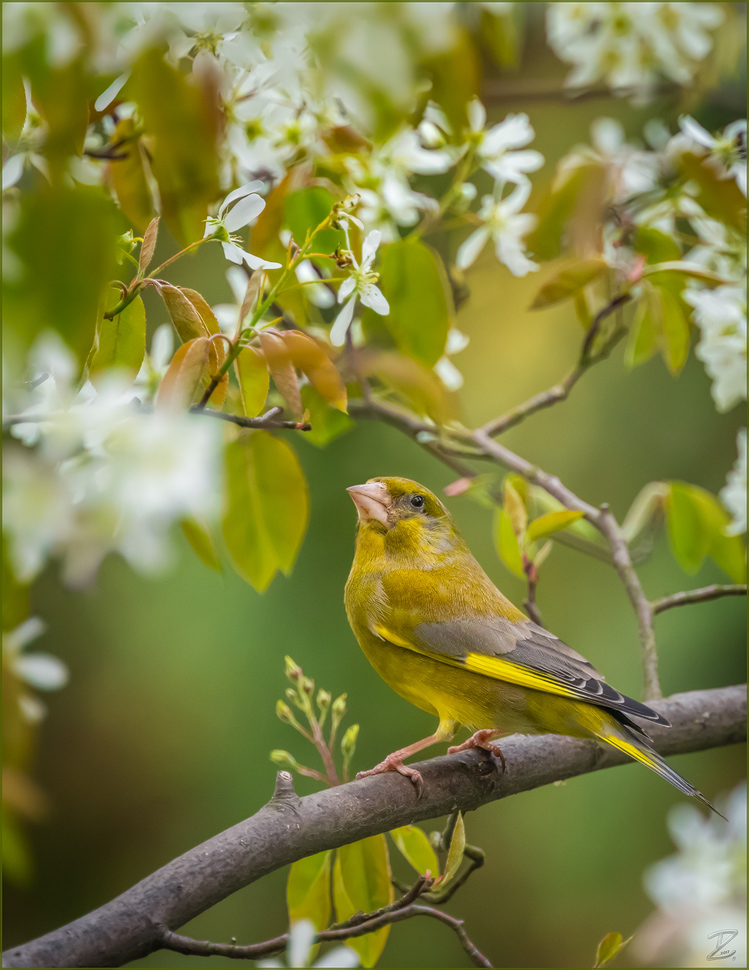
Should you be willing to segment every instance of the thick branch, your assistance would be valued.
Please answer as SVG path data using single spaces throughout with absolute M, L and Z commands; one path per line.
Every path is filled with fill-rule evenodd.
M 747 592 L 747 584 L 724 585 L 714 584 L 709 586 L 692 590 L 679 592 L 652 602 L 651 606 L 653 614 L 657 614 L 674 607 L 707 601 L 727 596 L 745 596 Z
M 257 814 L 185 853 L 101 908 L 30 943 L 5 951 L 5 967 L 117 966 L 158 950 L 161 928 L 176 929 L 232 893 L 275 870 L 305 856 L 412 823 L 448 814 L 458 808 L 465 812 L 500 798 L 629 760 L 615 751 L 602 751 L 596 744 L 565 737 L 542 736 L 527 738 L 514 737 L 503 742 L 507 771 L 500 776 L 491 758 L 476 750 L 433 759 L 418 765 L 425 782 L 423 798 L 417 799 L 411 782 L 396 774 L 382 774 L 299 798 L 294 794 L 289 773 L 279 772 L 275 797 Z M 657 749 L 665 755 L 694 751 L 741 742 L 746 738 L 746 688 L 742 685 L 672 696 L 653 705 L 673 722 L 671 730 L 649 725 Z

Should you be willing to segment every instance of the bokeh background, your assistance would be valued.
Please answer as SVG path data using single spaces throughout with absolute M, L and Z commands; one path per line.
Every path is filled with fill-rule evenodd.
M 393 694 L 368 665 L 348 626 L 341 597 L 353 554 L 355 511 L 344 489 L 376 475 L 410 476 L 439 493 L 455 476 L 392 428 L 365 421 L 321 451 L 296 434 L 296 445 L 310 487 L 312 515 L 302 552 L 290 578 L 277 577 L 266 594 L 258 595 L 229 569 L 219 576 L 202 566 L 179 537 L 179 557 L 169 573 L 155 580 L 136 575 L 120 558 L 108 557 L 93 589 L 75 592 L 61 586 L 53 564 L 33 587 L 33 611 L 49 625 L 39 647 L 62 658 L 71 672 L 70 685 L 48 699 L 49 717 L 40 735 L 36 777 L 51 801 L 50 815 L 30 832 L 36 872 L 28 887 L 8 886 L 4 892 L 4 944 L 9 947 L 64 923 L 103 903 L 178 854 L 258 810 L 272 794 L 274 774 L 268 751 L 283 747 L 310 763 L 303 741 L 275 717 L 274 706 L 286 687 L 282 658 L 289 653 L 322 688 L 348 695 L 349 716 L 362 726 L 353 768 L 362 769 L 433 729 L 432 720 Z M 597 942 L 612 929 L 629 936 L 654 908 L 642 889 L 642 870 L 672 851 L 665 816 L 682 796 L 638 765 L 628 765 L 494 803 L 466 817 L 467 839 L 487 851 L 487 863 L 454 898 L 449 911 L 466 919 L 474 942 L 499 966 L 591 966 Z M 692 355 L 678 379 L 669 376 L 660 357 L 628 372 L 621 347 L 584 377 L 568 401 L 507 432 L 505 443 L 560 478 L 591 503 L 609 502 L 620 521 L 644 482 L 683 479 L 718 493 L 734 460 L 741 409 L 717 415 L 703 367 Z M 471 296 L 458 313 L 457 325 L 472 341 L 456 360 L 466 379 L 459 398 L 469 427 L 484 421 L 557 381 L 576 360 L 582 334 L 570 305 L 529 312 L 534 292 L 558 267 L 553 262 L 525 279 L 515 279 L 487 250 L 466 277 Z M 641 672 L 635 619 L 614 569 L 556 544 L 544 571 L 537 599 L 546 625 L 591 660 L 622 691 L 641 697 Z M 667 612 L 655 620 L 664 693 L 734 684 L 745 680 L 745 607 L 742 599 L 726 599 Z M 690 93 L 669 94 L 644 107 L 608 97 L 580 100 L 512 98 L 487 68 L 486 102 L 491 121 L 517 109 L 528 112 L 547 163 L 533 180 L 538 187 L 551 179 L 555 161 L 577 142 L 588 142 L 590 121 L 602 115 L 619 118 L 628 135 L 637 136 L 648 117 L 661 116 L 673 125 Z M 256 941 L 286 930 L 285 870 L 230 897 L 182 930 L 199 939 Z M 465 966 L 467 959 L 449 930 L 416 920 L 393 927 L 380 966 Z M 490 512 L 462 496 L 447 502 L 474 554 L 509 598 L 521 603 L 524 585 L 502 566 L 493 547 Z M 735 747 L 671 758 L 674 767 L 714 800 L 745 776 L 745 750 Z M 649 597 L 725 579 L 711 561 L 693 578 L 682 574 L 661 533 L 640 572 Z M 211 250 L 174 268 L 173 282 L 194 287 L 215 304 L 229 297 L 220 255 Z M 711 132 L 744 113 L 742 84 L 723 83 L 688 107 Z M 234 962 L 158 953 L 134 966 L 231 966 Z M 542 44 L 527 50 L 537 76 L 560 80 L 564 70 Z M 167 322 L 166 310 L 155 305 L 149 321 Z M 300 779 L 296 790 L 310 792 L 315 783 Z M 164 231 L 160 247 L 177 249 Z M 616 963 L 632 965 L 626 949 Z

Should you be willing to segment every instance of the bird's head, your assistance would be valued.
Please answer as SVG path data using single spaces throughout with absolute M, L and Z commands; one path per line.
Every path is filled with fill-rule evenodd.
M 430 531 L 453 524 L 446 508 L 434 494 L 422 485 L 404 478 L 388 477 L 371 478 L 366 484 L 352 486 L 347 489 L 356 506 L 360 525 L 369 527 L 379 532 L 389 532 L 401 524 L 410 526 L 408 531 L 426 526 Z

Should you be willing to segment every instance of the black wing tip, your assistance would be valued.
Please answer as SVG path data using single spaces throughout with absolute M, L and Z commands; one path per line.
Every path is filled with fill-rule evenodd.
M 667 718 L 646 705 L 623 694 L 624 705 L 621 709 L 626 713 L 638 717 L 667 728 L 672 727 L 671 723 Z

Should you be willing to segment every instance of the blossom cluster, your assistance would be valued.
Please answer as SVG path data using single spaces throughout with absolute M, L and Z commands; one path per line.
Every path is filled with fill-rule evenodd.
M 653 2 L 559 2 L 547 4 L 547 41 L 560 59 L 574 66 L 565 83 L 570 87 L 589 86 L 601 81 L 619 93 L 634 93 L 640 98 L 648 98 L 662 79 L 685 86 L 690 83 L 700 63 L 712 49 L 711 32 L 725 20 L 720 5 L 715 3 Z
M 634 945 L 643 964 L 689 967 L 706 965 L 711 951 L 727 950 L 721 958 L 738 967 L 746 964 L 746 895 L 747 891 L 746 850 L 746 782 L 742 782 L 729 796 L 724 810 L 728 821 L 713 816 L 706 818 L 692 805 L 678 805 L 669 815 L 669 829 L 677 850 L 676 854 L 657 863 L 645 872 L 645 889 L 658 908 L 639 930 Z
M 14 411 L 11 433 L 27 447 L 9 447 L 4 457 L 4 526 L 14 573 L 21 582 L 32 582 L 52 555 L 62 560 L 64 581 L 73 586 L 89 584 L 108 552 L 119 552 L 135 569 L 148 573 L 162 569 L 170 560 L 170 529 L 177 520 L 215 515 L 219 487 L 221 429 L 208 420 L 166 408 L 147 413 L 140 410 L 140 399 L 153 384 L 153 364 L 147 360 L 134 386 L 122 382 L 116 374 L 96 388 L 88 381 L 77 391 L 72 382 L 77 369 L 71 353 L 51 330 L 39 337 L 31 353 L 34 378 L 30 390 L 6 391 L 5 409 Z M 158 347 L 172 336 L 163 330 L 155 336 L 156 355 L 166 356 Z

